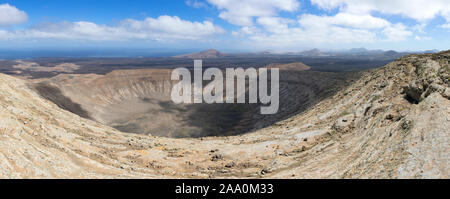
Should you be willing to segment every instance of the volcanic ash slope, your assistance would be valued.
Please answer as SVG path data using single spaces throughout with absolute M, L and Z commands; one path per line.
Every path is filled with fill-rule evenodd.
M 276 178 L 449 178 L 449 134 L 450 106 L 449 69 L 450 51 L 443 53 L 406 56 L 384 67 L 367 73 L 352 85 L 334 96 L 322 101 L 307 111 L 271 126 L 245 135 L 219 138 L 183 139 L 160 138 L 144 135 L 121 133 L 114 129 L 73 114 L 42 98 L 23 80 L 0 74 L 0 178 L 191 178 L 261 177 Z

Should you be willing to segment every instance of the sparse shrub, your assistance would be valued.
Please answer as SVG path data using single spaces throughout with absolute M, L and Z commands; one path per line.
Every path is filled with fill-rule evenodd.
M 413 124 L 413 122 L 409 120 L 403 120 L 403 122 L 401 124 L 402 129 L 406 131 L 408 131 L 412 128 Z
M 380 99 L 382 97 L 380 95 L 376 95 L 372 98 L 371 102 L 374 102 Z

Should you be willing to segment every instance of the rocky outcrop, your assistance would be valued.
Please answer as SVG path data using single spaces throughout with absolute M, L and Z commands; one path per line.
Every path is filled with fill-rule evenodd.
M 416 102 L 420 102 L 431 94 L 437 92 L 441 94 L 448 99 L 450 91 L 448 87 L 450 79 L 449 72 L 450 71 L 448 61 L 446 64 L 444 60 L 448 60 L 447 55 L 437 54 L 432 56 L 432 60 L 427 57 L 419 56 L 415 57 L 415 60 L 411 63 L 415 69 L 413 74 L 417 77 L 409 85 L 404 87 L 404 91 L 408 97 L 412 100 Z

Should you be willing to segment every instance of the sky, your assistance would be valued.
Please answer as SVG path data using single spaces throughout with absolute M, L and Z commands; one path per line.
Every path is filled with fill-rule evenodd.
M 58 49 L 77 48 L 81 49 L 98 48 L 149 49 L 173 50 L 180 49 L 202 49 L 213 48 L 227 52 L 269 51 L 280 52 L 293 52 L 316 48 L 333 50 L 359 48 L 407 51 L 428 50 L 432 49 L 445 50 L 450 48 L 450 0 L 444 0 L 170 0 L 63 0 L 0 0 L 0 49 Z

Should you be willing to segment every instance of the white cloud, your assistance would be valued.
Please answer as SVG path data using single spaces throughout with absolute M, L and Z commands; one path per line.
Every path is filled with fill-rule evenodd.
M 232 23 L 243 27 L 240 31 L 231 33 L 238 36 L 248 35 L 250 39 L 261 45 L 265 44 L 274 47 L 306 45 L 311 44 L 331 44 L 389 42 L 396 42 L 414 38 L 413 30 L 424 33 L 423 29 L 426 27 L 426 23 L 420 23 L 416 27 L 410 28 L 401 23 L 394 24 L 383 18 L 373 16 L 371 12 L 376 11 L 389 13 L 403 14 L 393 8 L 386 6 L 390 9 L 384 9 L 384 4 L 391 1 L 380 0 L 379 3 L 383 5 L 378 5 L 377 1 L 361 0 L 338 0 L 334 1 L 328 0 L 312 0 L 313 3 L 324 9 L 338 9 L 338 13 L 332 16 L 322 15 L 304 14 L 298 17 L 298 21 L 288 18 L 279 17 L 277 13 L 281 10 L 273 9 L 266 15 L 251 11 L 241 13 L 254 13 L 241 16 L 234 14 L 230 14 L 230 16 L 235 16 L 237 19 L 223 15 L 247 9 L 245 5 L 239 9 L 242 4 L 237 4 L 233 6 L 224 6 L 229 0 L 209 0 L 212 1 L 217 1 L 218 8 L 224 10 L 221 14 L 221 17 L 227 19 Z M 261 27 L 265 31 L 249 31 L 257 27 Z M 417 13 L 417 5 L 411 7 Z M 252 22 L 256 16 L 256 25 Z M 422 39 L 428 39 L 425 37 L 416 37 Z M 429 14 L 422 17 L 427 18 Z M 392 5 L 397 6 L 398 2 Z M 410 15 L 418 18 L 419 16 Z
M 128 20 L 124 21 L 121 25 L 123 27 L 128 27 L 132 29 L 129 31 L 147 34 L 150 36 L 166 37 L 170 38 L 189 39 L 198 39 L 203 37 L 210 36 L 216 34 L 224 33 L 225 30 L 209 21 L 199 22 L 192 22 L 183 20 L 176 16 L 161 16 L 157 18 L 148 18 L 144 21 L 132 20 Z
M 386 36 L 387 37 L 386 41 L 403 41 L 407 39 L 407 37 L 409 37 L 413 35 L 413 33 L 405 29 L 407 27 L 402 24 L 398 23 L 399 24 L 392 25 L 386 28 L 382 31 Z
M 233 31 L 231 32 L 233 36 L 244 36 L 256 34 L 262 31 L 260 29 L 253 26 L 245 26 L 243 27 L 237 31 Z
M 395 1 L 389 0 L 311 0 L 312 3 L 320 8 L 327 10 L 338 9 L 339 12 L 344 13 L 350 13 L 358 15 L 366 15 L 370 16 L 374 12 L 381 13 L 387 15 L 399 15 L 416 20 L 418 24 L 409 28 L 401 24 L 389 25 L 383 30 L 383 34 L 386 36 L 388 41 L 402 41 L 413 35 L 413 30 L 421 34 L 426 34 L 425 29 L 428 25 L 429 21 L 439 16 L 443 17 L 448 22 L 440 27 L 445 28 L 450 28 L 450 4 L 449 0 L 393 0 Z M 432 38 L 426 37 L 416 36 L 414 40 L 428 40 Z M 358 20 L 356 17 L 352 20 Z
M 262 46 L 262 48 L 296 46 L 320 44 L 324 46 L 328 44 L 357 44 L 381 42 L 395 42 L 407 40 L 426 41 L 432 38 L 425 36 L 431 19 L 441 15 L 447 22 L 438 27 L 450 29 L 450 5 L 449 0 L 320 0 L 311 0 L 312 4 L 322 9 L 331 11 L 320 15 L 303 13 L 299 16 L 287 18 L 285 14 L 293 15 L 300 7 L 299 0 L 185 0 L 186 4 L 194 8 L 209 7 L 216 7 L 219 12 L 219 17 L 235 25 L 234 31 L 230 35 L 242 37 L 251 43 Z M 143 20 L 126 19 L 115 25 L 102 25 L 86 21 L 53 23 L 42 24 L 23 30 L 14 29 L 0 30 L 0 40 L 29 39 L 69 39 L 95 41 L 147 40 L 164 41 L 193 40 L 197 41 L 206 40 L 213 40 L 215 35 L 226 33 L 224 29 L 207 20 L 198 22 L 183 20 L 176 16 L 161 16 L 156 18 L 147 18 Z M 26 13 L 8 4 L 1 4 L 0 9 L 0 26 L 24 23 L 28 18 Z M 416 20 L 416 25 L 407 26 L 389 21 L 389 15 L 399 15 Z
M 268 45 L 274 47 L 306 45 L 314 43 L 318 44 L 333 43 L 337 44 L 342 43 L 371 43 L 380 41 L 384 41 L 396 42 L 405 40 L 413 36 L 413 32 L 407 27 L 400 23 L 394 24 L 383 18 L 379 17 L 374 17 L 371 12 L 376 11 L 390 13 L 403 14 L 398 11 L 388 6 L 378 5 L 378 1 L 364 0 L 312 0 L 313 4 L 327 10 L 338 9 L 338 13 L 332 16 L 324 15 L 303 14 L 296 20 L 289 18 L 280 17 L 279 13 L 283 11 L 292 12 L 298 10 L 300 5 L 297 1 L 291 0 L 274 1 L 270 0 L 266 1 L 248 0 L 208 0 L 209 3 L 217 7 L 221 12 L 219 16 L 232 24 L 241 26 L 240 31 L 233 31 L 231 35 L 238 36 L 248 36 L 249 39 L 260 45 Z M 381 5 L 387 2 L 392 3 L 391 1 L 380 0 Z M 416 6 L 411 6 L 414 11 L 417 12 Z M 425 27 L 425 25 L 415 27 L 418 29 Z M 427 13 L 424 17 L 429 17 Z M 397 6 L 398 2 L 393 5 Z
M 159 41 L 168 40 L 195 40 L 204 39 L 216 34 L 220 34 L 225 32 L 221 27 L 214 25 L 211 21 L 197 22 L 192 22 L 183 20 L 176 16 L 161 16 L 157 18 L 148 18 L 142 21 L 129 19 L 123 21 L 116 26 L 99 25 L 88 21 L 53 23 L 41 24 L 33 28 L 25 30 L 9 31 L 0 32 L 0 39 L 46 38 L 49 39 L 72 39 L 100 41 L 106 41 L 110 40 L 117 41 L 123 40 L 142 39 L 155 40 Z
M 421 36 L 415 36 L 414 39 L 418 41 L 426 41 L 431 40 L 431 37 Z
M 447 19 L 447 21 L 450 21 L 450 4 L 448 0 L 413 0 L 415 1 L 407 0 L 310 0 L 313 4 L 318 6 L 323 9 L 329 10 L 338 8 L 340 10 L 344 12 L 360 14 L 368 14 L 374 11 L 386 14 L 397 14 L 411 18 L 420 21 L 424 21 L 432 19 L 439 15 L 440 15 Z
M 29 19 L 28 18 L 27 14 L 23 11 L 19 10 L 15 7 L 8 4 L 0 4 L 0 26 L 6 26 L 20 24 L 25 22 Z
M 381 18 L 377 18 L 367 14 L 359 15 L 347 13 L 339 13 L 334 16 L 327 16 L 307 15 L 303 15 L 300 22 L 303 26 L 314 26 L 319 25 L 321 26 L 326 25 L 335 25 L 354 28 L 370 29 L 383 28 L 389 26 L 391 23 L 386 20 Z
M 252 26 L 253 24 L 254 17 L 267 17 L 276 16 L 279 11 L 283 11 L 292 12 L 297 10 L 300 5 L 297 0 L 266 0 L 262 1 L 258 0 L 206 0 L 211 4 L 218 8 L 221 12 L 218 16 L 228 21 L 229 23 L 240 26 Z
M 275 17 L 260 17 L 257 19 L 257 23 L 261 25 L 268 31 L 274 33 L 287 33 L 289 30 L 289 24 L 294 24 L 295 22 L 296 21 L 287 18 Z
M 282 34 L 267 34 L 253 35 L 250 39 L 255 42 L 251 42 L 258 47 L 265 48 L 269 48 L 282 50 L 291 49 L 297 49 L 306 46 L 314 46 L 324 44 L 330 45 L 331 44 L 340 44 L 360 42 L 361 43 L 370 43 L 376 41 L 376 34 L 370 31 L 364 30 L 353 29 L 349 29 L 338 27 L 332 26 L 328 26 L 325 28 L 321 28 L 313 27 L 308 29 L 296 28 L 291 28 L 288 33 Z
M 0 40 L 5 39 L 6 40 L 12 38 L 9 32 L 4 30 L 0 30 Z
M 251 39 L 263 44 L 269 45 L 274 47 L 293 46 L 329 43 L 344 43 L 367 42 L 372 42 L 376 41 L 376 33 L 368 30 L 348 28 L 331 25 L 317 21 L 319 23 L 309 24 L 313 20 L 307 21 L 301 19 L 313 16 L 314 15 L 303 15 L 299 21 L 301 25 L 300 27 L 298 23 L 296 27 L 289 27 L 283 26 L 283 23 L 277 25 L 272 27 L 278 27 L 278 31 L 269 31 L 269 34 L 261 34 L 250 37 Z
M 206 3 L 200 1 L 194 0 L 186 0 L 185 3 L 189 6 L 195 8 L 204 8 L 209 7 L 206 4 Z
M 365 14 L 360 15 L 347 13 L 339 13 L 333 16 L 320 16 L 309 14 L 300 15 L 297 22 L 287 18 L 273 17 L 261 17 L 256 20 L 267 32 L 253 35 L 248 37 L 261 45 L 267 45 L 280 48 L 294 46 L 317 44 L 338 44 L 361 43 L 371 43 L 381 41 L 403 41 L 414 34 L 406 29 L 408 28 L 402 24 L 392 24 L 384 19 Z
M 412 27 L 411 29 L 423 34 L 424 32 L 425 34 L 425 29 L 427 26 L 427 24 L 425 23 L 421 23 L 419 24 L 418 24 Z

